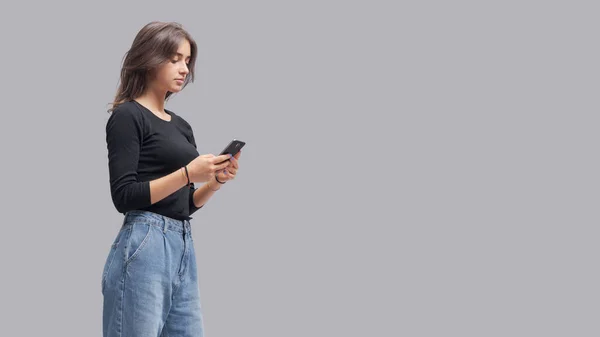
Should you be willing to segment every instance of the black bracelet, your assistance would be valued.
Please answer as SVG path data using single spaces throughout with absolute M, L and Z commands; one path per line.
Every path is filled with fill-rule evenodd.
M 215 174 L 215 179 L 218 183 L 223 184 L 225 184 L 227 182 L 223 182 L 219 181 L 217 174 Z
M 188 173 L 187 166 L 188 165 L 184 166 L 187 180 L 187 186 L 191 185 L 190 184 L 189 174 Z

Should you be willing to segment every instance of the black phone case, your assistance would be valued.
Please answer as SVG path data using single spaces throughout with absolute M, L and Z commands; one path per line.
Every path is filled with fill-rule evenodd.
M 243 148 L 245 144 L 245 142 L 239 140 L 233 139 L 225 148 L 220 154 L 221 155 L 226 154 L 230 154 L 233 156 L 237 154 L 241 148 Z M 226 162 L 225 161 L 218 163 L 220 164 L 224 162 Z

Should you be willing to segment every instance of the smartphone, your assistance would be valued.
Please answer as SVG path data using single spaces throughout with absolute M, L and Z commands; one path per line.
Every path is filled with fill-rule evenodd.
M 224 148 L 224 150 L 219 154 L 221 155 L 226 154 L 230 154 L 233 156 L 237 154 L 246 143 L 242 141 L 234 139 Z M 219 163 L 220 164 L 224 162 L 226 161 Z

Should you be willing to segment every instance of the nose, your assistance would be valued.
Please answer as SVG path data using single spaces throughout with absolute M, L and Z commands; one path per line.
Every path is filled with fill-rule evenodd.
M 183 75 L 187 75 L 189 72 L 188 66 L 184 64 L 183 68 L 180 69 L 180 73 Z

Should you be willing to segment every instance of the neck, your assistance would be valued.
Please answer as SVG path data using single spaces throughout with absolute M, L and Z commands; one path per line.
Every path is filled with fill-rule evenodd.
M 143 105 L 154 111 L 163 114 L 167 114 L 164 110 L 166 92 L 159 90 L 153 90 L 149 89 L 143 94 L 137 97 L 136 100 Z

